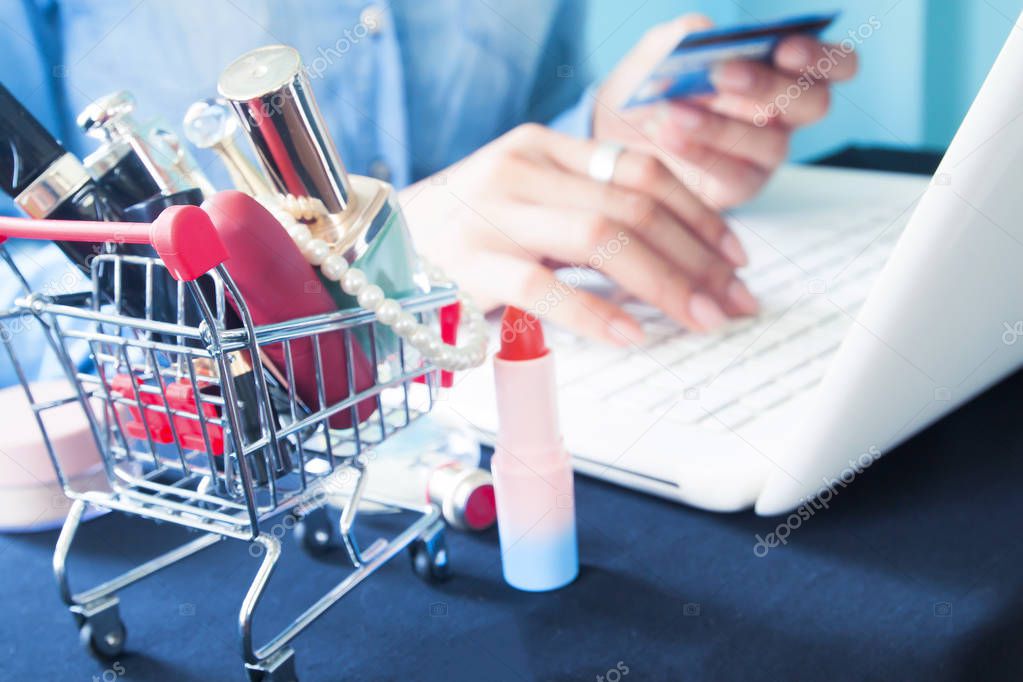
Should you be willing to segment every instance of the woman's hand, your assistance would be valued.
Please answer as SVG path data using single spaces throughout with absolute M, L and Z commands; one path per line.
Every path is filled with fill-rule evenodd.
M 516 128 L 451 167 L 400 192 L 401 203 L 421 253 L 443 269 L 483 305 L 514 304 L 592 338 L 621 345 L 642 340 L 642 330 L 628 314 L 614 304 L 556 278 L 551 268 L 556 264 L 572 264 L 597 269 L 633 295 L 656 306 L 679 323 L 697 331 L 721 326 L 729 317 L 754 313 L 758 304 L 734 272 L 747 261 L 743 249 L 722 218 L 694 196 L 656 156 L 629 148 L 620 154 L 612 181 L 605 184 L 588 176 L 589 161 L 600 143 L 572 138 L 532 123 Z
M 729 208 L 755 195 L 787 155 L 792 131 L 823 118 L 830 106 L 830 83 L 851 79 L 857 71 L 857 59 L 848 41 L 840 45 L 827 45 L 807 36 L 792 36 L 779 43 L 772 64 L 739 60 L 722 65 L 711 74 L 717 94 L 690 100 L 667 101 L 629 109 L 621 109 L 650 72 L 674 47 L 685 34 L 711 27 L 711 22 L 703 16 L 690 15 L 652 28 L 621 61 L 597 92 L 593 119 L 594 137 L 634 145 L 657 154 L 706 202 L 719 209 Z

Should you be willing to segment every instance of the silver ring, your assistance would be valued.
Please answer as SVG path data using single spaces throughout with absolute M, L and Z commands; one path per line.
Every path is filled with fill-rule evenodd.
M 617 163 L 624 149 L 623 145 L 611 142 L 602 142 L 591 156 L 588 167 L 588 175 L 594 180 L 601 183 L 608 184 L 613 180 Z

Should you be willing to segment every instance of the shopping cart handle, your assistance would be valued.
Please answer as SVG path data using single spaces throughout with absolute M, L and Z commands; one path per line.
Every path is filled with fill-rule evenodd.
M 166 208 L 152 224 L 113 222 L 53 220 L 0 217 L 0 244 L 8 237 L 75 242 L 108 242 L 152 245 L 174 278 L 183 281 L 194 280 L 228 259 L 228 253 L 211 220 L 202 208 L 189 205 L 179 205 Z

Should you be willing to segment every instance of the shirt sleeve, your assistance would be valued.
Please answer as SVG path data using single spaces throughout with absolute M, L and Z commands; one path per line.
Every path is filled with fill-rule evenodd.
M 593 133 L 592 126 L 596 86 L 594 85 L 585 89 L 576 103 L 552 119 L 549 124 L 551 128 L 578 138 L 591 138 Z
M 592 133 L 592 117 L 594 102 L 589 72 L 585 65 L 583 39 L 587 10 L 584 0 L 563 0 L 554 15 L 549 33 L 539 60 L 530 100 L 529 120 L 542 122 L 559 131 L 577 137 L 590 137 Z

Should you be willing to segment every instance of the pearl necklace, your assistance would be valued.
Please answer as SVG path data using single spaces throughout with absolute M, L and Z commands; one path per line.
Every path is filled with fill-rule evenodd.
M 369 282 L 365 273 L 357 268 L 351 267 L 341 253 L 333 253 L 330 243 L 314 237 L 306 222 L 316 222 L 326 218 L 326 209 L 320 201 L 313 198 L 288 195 L 276 195 L 271 197 L 259 197 L 260 201 L 282 224 L 298 248 L 312 266 L 317 267 L 328 280 L 338 282 L 345 293 L 354 297 L 360 307 L 375 314 L 376 320 L 388 327 L 419 351 L 423 358 L 440 369 L 451 371 L 464 370 L 480 366 L 486 358 L 487 338 L 487 325 L 483 315 L 465 292 L 458 291 L 456 295 L 463 312 L 462 325 L 466 330 L 468 338 L 462 346 L 447 344 L 440 337 L 438 333 L 426 325 L 419 323 L 413 315 L 403 310 L 400 301 L 386 297 L 381 287 Z M 455 284 L 436 266 L 426 266 L 430 285 L 451 287 Z

